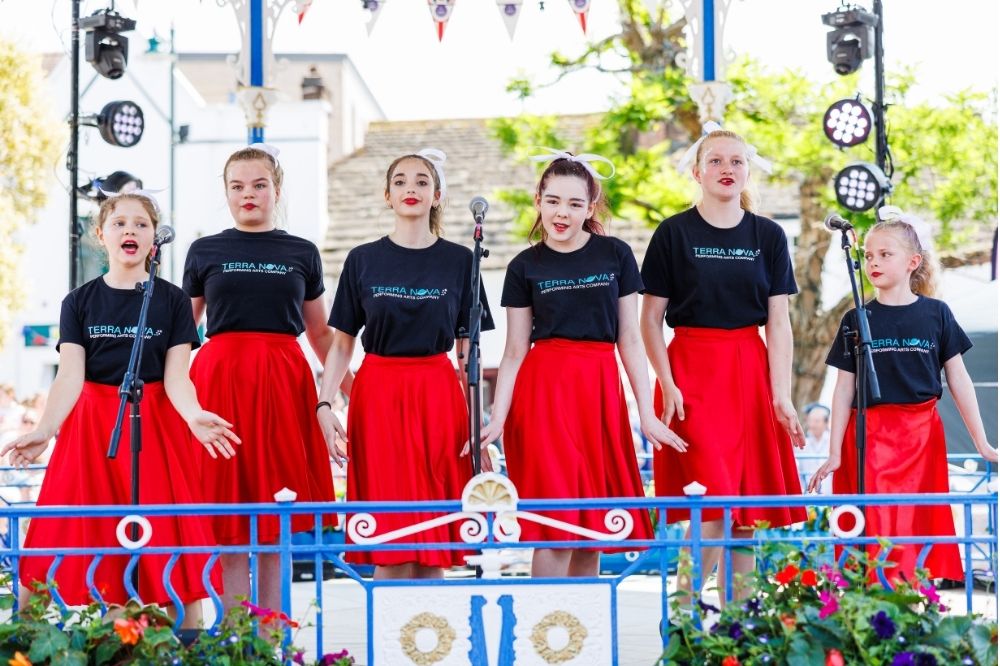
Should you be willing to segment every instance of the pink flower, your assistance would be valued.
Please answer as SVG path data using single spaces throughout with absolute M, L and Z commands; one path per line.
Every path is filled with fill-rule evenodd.
M 846 580 L 838 570 L 825 563 L 820 568 L 821 573 L 826 577 L 828 581 L 832 583 L 839 588 L 846 588 L 850 587 L 850 583 Z
M 938 593 L 933 584 L 929 584 L 926 586 L 920 586 L 918 589 L 927 599 L 931 604 L 937 604 L 939 611 L 944 612 L 948 610 L 948 608 L 944 604 L 940 603 L 940 598 Z
M 836 596 L 832 593 L 826 590 L 822 590 L 820 593 L 820 599 L 823 603 L 819 613 L 819 618 L 824 619 L 837 612 L 839 608 L 839 602 Z
M 247 608 L 251 616 L 258 617 L 264 617 L 270 614 L 272 611 L 254 604 L 245 600 L 240 603 L 243 607 Z

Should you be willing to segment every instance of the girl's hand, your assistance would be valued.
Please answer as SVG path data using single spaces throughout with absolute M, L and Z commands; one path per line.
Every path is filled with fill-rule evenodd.
M 318 410 L 317 417 L 330 455 L 338 467 L 343 468 L 348 459 L 346 450 L 340 446 L 341 441 L 346 446 L 348 440 L 345 429 L 337 417 L 329 407 L 325 407 Z
M 664 404 L 664 410 L 660 420 L 664 426 L 669 427 L 675 414 L 680 421 L 685 420 L 685 415 L 683 403 L 683 397 L 679 388 L 672 382 L 665 386 L 661 381 L 660 386 L 662 391 Z
M 809 493 L 818 492 L 821 484 L 828 476 L 840 468 L 841 461 L 839 456 L 831 456 L 825 461 L 808 482 L 807 491 Z
M 51 436 L 46 432 L 35 430 L 19 437 L 5 446 L 0 451 L 0 459 L 9 453 L 11 466 L 23 468 L 32 463 L 45 451 L 48 446 Z
M 226 460 L 236 455 L 232 444 L 241 444 L 241 440 L 231 429 L 233 424 L 226 421 L 214 413 L 202 410 L 195 415 L 187 424 L 194 435 L 202 444 L 213 459 L 218 459 L 217 451 Z
M 784 398 L 784 400 L 774 400 L 774 407 L 775 415 L 780 424 L 784 427 L 790 438 L 793 445 L 798 448 L 805 448 L 805 437 L 803 429 L 798 419 L 797 413 L 791 401 Z
M 481 430 L 480 445 L 481 452 L 484 452 L 490 443 L 497 440 L 502 435 L 505 422 L 494 420 L 488 424 L 484 425 Z M 470 445 L 467 440 L 460 453 L 461 458 L 470 454 Z M 484 461 L 488 457 L 481 453 L 481 457 Z
M 688 444 L 661 421 L 651 416 L 641 420 L 641 430 L 648 441 L 652 442 L 656 450 L 660 450 L 664 446 L 669 446 L 682 453 L 687 452 Z
M 992 447 L 989 443 L 984 442 L 982 443 L 977 443 L 976 446 L 977 450 L 980 454 L 987 462 L 996 464 L 998 461 L 998 454 L 997 449 Z

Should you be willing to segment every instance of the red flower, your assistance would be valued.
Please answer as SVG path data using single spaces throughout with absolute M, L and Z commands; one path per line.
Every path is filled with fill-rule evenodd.
M 792 630 L 796 629 L 797 623 L 797 618 L 793 615 L 787 614 L 783 614 L 780 618 L 781 622 L 787 629 Z
M 141 639 L 145 625 L 133 619 L 119 618 L 114 621 L 114 630 L 118 635 L 122 643 L 128 645 L 135 645 Z
M 740 666 L 739 660 L 735 657 L 730 655 L 725 657 L 722 661 L 722 666 Z
M 24 655 L 20 652 L 16 651 L 13 658 L 8 661 L 9 666 L 32 666 L 32 662 Z
M 845 666 L 845 661 L 841 652 L 834 648 L 832 648 L 827 651 L 826 655 L 825 666 Z
M 799 570 L 797 566 L 790 564 L 777 574 L 776 574 L 775 578 L 779 584 L 786 585 L 790 583 L 798 576 Z
M 818 578 L 815 571 L 811 569 L 803 570 L 800 581 L 803 585 L 808 587 L 812 587 L 816 586 L 818 582 Z

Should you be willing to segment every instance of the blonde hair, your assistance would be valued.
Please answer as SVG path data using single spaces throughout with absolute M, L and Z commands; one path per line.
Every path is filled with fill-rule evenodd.
M 155 203 L 147 196 L 131 193 L 125 193 L 105 198 L 101 203 L 97 215 L 94 230 L 96 236 L 97 229 L 101 229 L 108 218 L 114 211 L 118 203 L 128 200 L 137 201 L 142 205 L 153 225 L 154 231 L 158 227 L 159 221 L 159 212 Z M 145 267 L 148 272 L 150 265 L 150 259 L 147 255 L 145 262 Z
M 428 169 L 434 184 L 434 193 L 440 195 L 441 191 L 441 187 L 440 176 L 434 163 L 426 157 L 418 154 L 410 154 L 399 157 L 392 162 L 388 168 L 386 173 L 385 194 L 388 195 L 390 187 L 392 176 L 396 168 L 401 162 L 409 159 L 413 159 L 422 161 Z M 432 204 L 429 216 L 429 227 L 431 232 L 438 237 L 442 236 L 443 230 L 443 225 L 442 221 L 443 213 L 442 209 L 443 205 L 443 200 L 439 198 L 436 206 Z
M 916 294 L 931 297 L 936 294 L 938 279 L 938 262 L 932 248 L 922 246 L 918 235 L 912 224 L 902 220 L 879 221 L 868 231 L 868 235 L 878 232 L 894 233 L 897 239 L 901 240 L 906 248 L 914 254 L 918 254 L 922 257 L 920 263 L 910 275 L 909 284 L 911 291 Z
M 234 162 L 260 160 L 265 162 L 271 172 L 272 180 L 279 195 L 281 190 L 283 181 L 283 170 L 275 157 L 261 149 L 249 146 L 239 149 L 231 154 L 224 166 L 223 173 L 223 181 L 225 186 L 229 166 Z
M 705 135 L 698 146 L 696 154 L 695 164 L 698 169 L 702 169 L 702 163 L 708 142 L 713 139 L 727 138 L 738 141 L 746 147 L 748 146 L 744 138 L 738 134 L 729 130 L 716 130 Z M 756 212 L 758 204 L 758 198 L 751 181 L 748 175 L 747 183 L 744 189 L 740 194 L 740 204 L 741 208 L 752 213 Z M 747 151 L 749 159 L 749 148 Z

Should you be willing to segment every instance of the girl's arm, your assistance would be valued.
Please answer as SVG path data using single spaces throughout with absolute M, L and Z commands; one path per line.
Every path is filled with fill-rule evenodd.
M 640 321 L 641 335 L 649 361 L 653 368 L 663 394 L 664 404 L 664 412 L 661 417 L 662 423 L 669 426 L 674 415 L 682 422 L 685 418 L 682 393 L 674 382 L 663 336 L 663 322 L 668 303 L 667 298 L 643 294 Z
M 196 327 L 199 325 L 205 313 L 206 306 L 204 297 L 192 297 L 191 299 L 193 316 Z
M 481 448 L 498 439 L 503 431 L 505 421 L 510 409 L 515 381 L 520 367 L 531 345 L 530 338 L 532 328 L 533 312 L 531 307 L 516 308 L 506 307 L 507 328 L 504 353 L 499 367 L 490 422 L 481 431 Z M 470 449 L 468 442 L 460 455 L 467 455 Z
M 349 371 L 349 364 L 352 357 L 356 341 L 355 337 L 334 328 L 334 336 L 326 357 L 321 388 L 319 394 L 319 402 L 333 403 L 338 386 L 342 386 Z M 347 442 L 347 434 L 343 426 L 330 407 L 324 406 L 318 410 L 317 415 L 329 452 L 336 464 L 341 468 L 347 459 L 346 452 L 339 446 L 339 441 Z
M 948 386 L 960 414 L 975 445 L 977 450 L 983 458 L 992 463 L 997 463 L 998 459 L 997 450 L 990 445 L 982 421 L 974 386 L 962 358 L 961 354 L 957 354 L 943 364 Z
M 792 329 L 790 323 L 787 294 L 768 297 L 768 319 L 765 327 L 765 331 L 773 405 L 776 417 L 787 432 L 794 446 L 802 449 L 805 445 L 805 436 L 791 398 L 791 374 L 793 347 Z
M 241 440 L 231 429 L 233 425 L 212 412 L 203 410 L 198 400 L 195 388 L 189 376 L 191 345 L 187 343 L 171 347 L 167 352 L 164 371 L 164 390 L 174 407 L 187 424 L 193 434 L 204 447 L 212 458 L 217 458 L 217 453 L 228 459 L 236 454 L 231 443 L 241 444 Z
M 304 301 L 302 309 L 306 336 L 310 345 L 317 357 L 324 365 L 335 336 L 334 329 L 327 324 L 327 309 L 322 296 L 310 301 Z M 353 374 L 348 368 L 345 372 L 339 388 L 349 397 L 353 381 Z
M 842 448 L 852 408 L 855 392 L 855 373 L 843 370 L 838 370 L 832 401 L 828 458 L 815 473 L 808 483 L 808 492 L 818 491 L 823 480 L 830 474 L 840 468 L 842 456 Z
M 0 457 L 10 453 L 10 465 L 17 467 L 23 467 L 33 462 L 45 451 L 49 442 L 77 402 L 83 386 L 85 375 L 85 351 L 82 345 L 71 343 L 61 343 L 60 348 L 57 374 L 50 388 L 48 398 L 43 412 L 35 429 L 19 437 L 5 446 L 0 451 Z
M 643 345 L 637 318 L 638 296 L 635 292 L 620 298 L 618 302 L 618 317 L 619 327 L 617 347 L 636 400 L 642 432 L 657 450 L 663 445 L 669 445 L 681 452 L 685 452 L 688 445 L 655 416 L 652 405 L 652 396 L 648 376 L 648 366 L 643 351 Z

